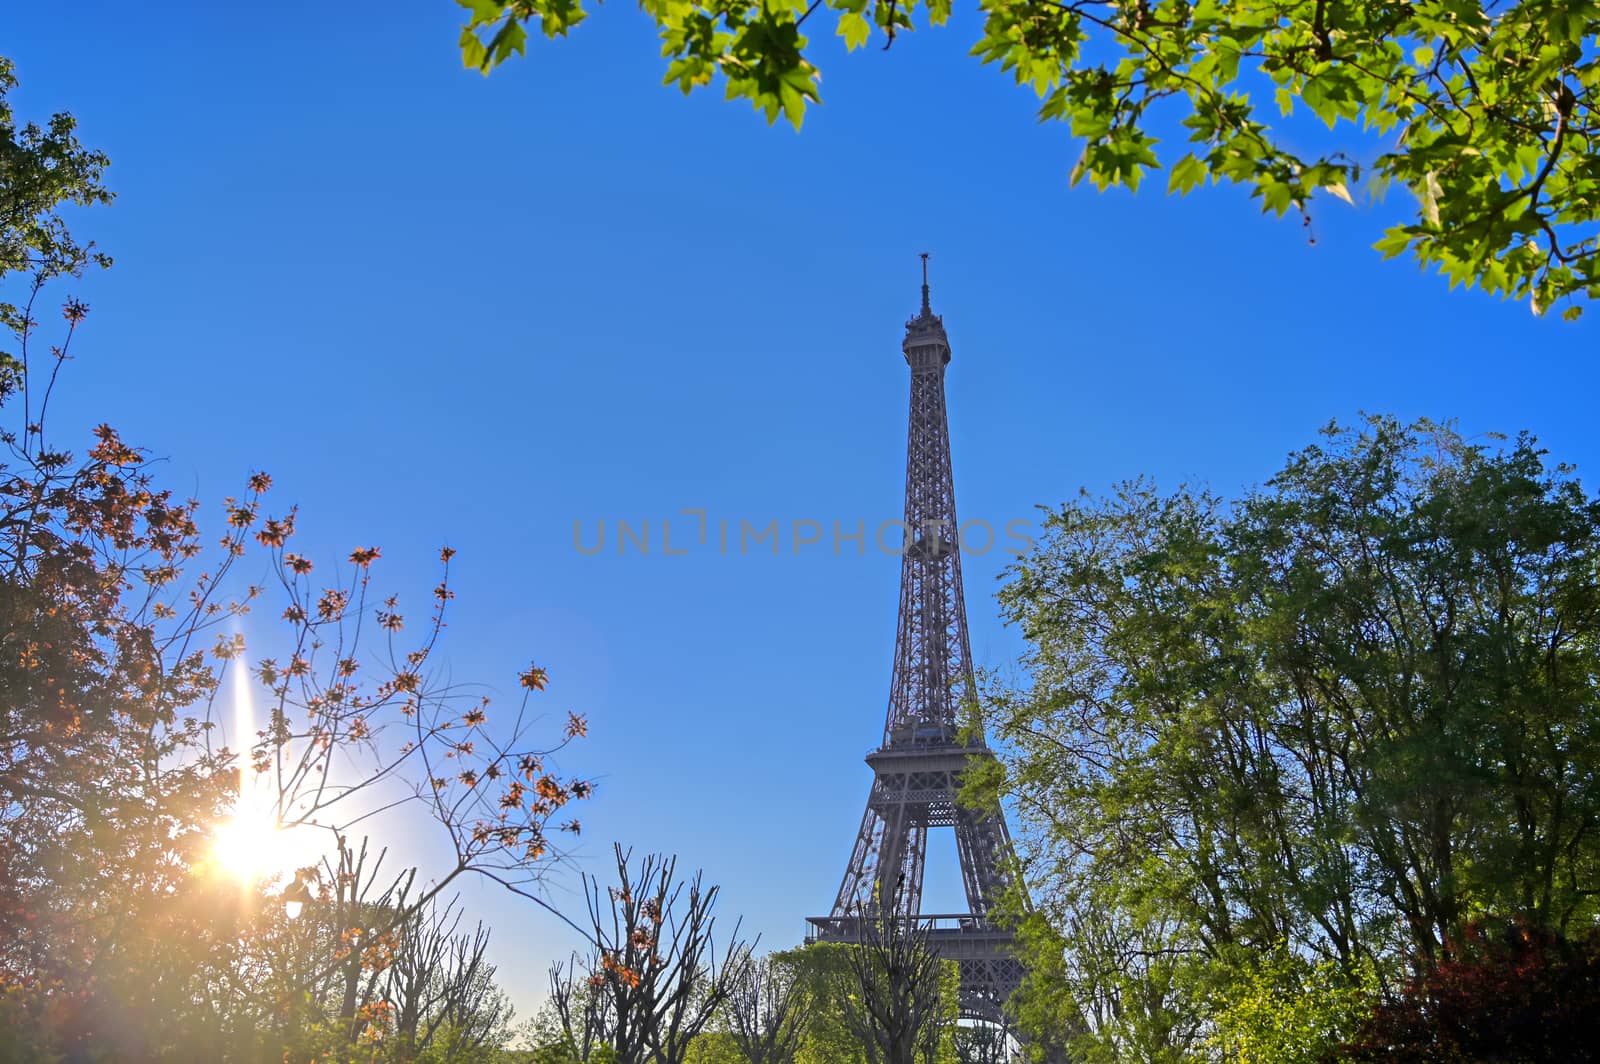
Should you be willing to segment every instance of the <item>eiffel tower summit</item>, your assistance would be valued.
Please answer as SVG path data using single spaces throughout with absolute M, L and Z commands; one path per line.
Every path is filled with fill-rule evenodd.
M 874 775 L 866 809 L 830 915 L 810 918 L 812 941 L 858 942 L 860 919 L 891 899 L 899 914 L 931 925 L 930 940 L 941 955 L 959 966 L 961 1013 L 970 1018 L 1000 1022 L 1002 1005 L 1019 984 L 1023 969 L 1013 956 L 1013 935 L 995 925 L 991 917 L 999 896 L 1013 881 L 1013 848 L 1002 812 L 983 813 L 957 804 L 956 795 L 973 760 L 994 758 L 973 720 L 976 695 L 964 601 L 944 385 L 951 349 L 941 317 L 932 313 L 924 253 L 920 312 L 908 321 L 902 347 L 911 375 L 904 520 L 909 542 L 902 555 L 898 623 L 889 701 L 881 746 L 865 758 Z M 953 828 L 968 910 L 963 913 L 923 913 L 921 899 L 929 829 Z

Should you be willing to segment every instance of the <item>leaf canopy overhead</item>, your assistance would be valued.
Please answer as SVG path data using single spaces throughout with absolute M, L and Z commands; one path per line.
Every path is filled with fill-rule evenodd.
M 1352 204 L 1398 182 L 1417 199 L 1411 220 L 1389 227 L 1375 247 L 1387 257 L 1409 254 L 1450 280 L 1527 302 L 1537 315 L 1560 303 L 1572 319 L 1600 292 L 1600 183 L 1595 96 L 1600 83 L 1600 5 L 1590 0 L 1422 0 L 1066 0 L 979 0 L 983 29 L 971 52 L 1038 95 L 1040 119 L 1065 122 L 1085 146 L 1071 179 L 1137 189 L 1148 171 L 1167 169 L 1169 192 L 1185 193 L 1206 182 L 1243 184 L 1271 213 L 1304 212 L 1319 193 Z M 809 105 L 820 102 L 820 73 L 804 30 L 832 27 L 850 50 L 950 19 L 951 0 L 640 0 L 640 8 L 658 24 L 666 81 L 687 92 L 721 78 L 728 99 L 745 98 L 772 123 L 781 116 L 799 128 Z M 587 16 L 583 0 L 456 0 L 469 12 L 459 40 L 465 65 L 486 72 L 525 50 L 530 26 L 550 37 L 564 37 Z M 1340 147 L 1308 151 L 1292 120 L 1298 109 L 1325 123 Z M 1187 132 L 1188 145 L 1165 147 L 1153 132 L 1177 121 Z

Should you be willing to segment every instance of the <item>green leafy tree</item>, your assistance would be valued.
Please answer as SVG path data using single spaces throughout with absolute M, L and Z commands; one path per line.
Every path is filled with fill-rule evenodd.
M 884 1056 L 862 1029 L 872 1025 L 862 985 L 863 961 L 861 946 L 832 942 L 811 944 L 771 954 L 769 960 L 788 969 L 811 1003 L 794 1057 L 795 1064 L 867 1064 Z M 909 1051 L 918 1063 L 953 1064 L 957 1059 L 954 1033 L 958 1011 L 959 975 L 954 963 L 940 962 L 937 971 L 937 1014 L 919 1029 L 922 1036 L 909 1039 Z M 876 993 L 891 991 L 891 979 L 884 966 L 885 955 L 879 950 L 876 961 L 868 960 L 864 970 Z
M 533 1064 L 611 1064 L 616 1058 L 610 1047 L 600 1043 L 604 1017 L 585 1011 L 574 1013 L 573 1009 L 586 1010 L 587 1002 L 571 996 L 573 984 L 578 977 L 577 957 L 571 965 L 560 963 L 551 970 L 552 991 L 542 1007 L 529 1018 L 518 1032 L 518 1039 Z M 565 1004 L 566 1015 L 558 996 L 563 993 L 569 995 Z M 583 1043 L 585 1018 L 588 1022 L 587 1042 Z M 574 1021 L 579 1025 L 576 1034 L 568 1032 Z
M 732 1035 L 725 1031 L 705 1031 L 694 1038 L 690 1044 L 684 1059 L 684 1064 L 745 1064 L 748 1058 L 742 1054 Z
M 771 960 L 790 969 L 812 1005 L 795 1056 L 796 1064 L 866 1064 L 866 1051 L 845 1020 L 846 1004 L 843 999 L 849 988 L 850 964 L 847 953 L 850 947 L 837 943 L 817 943 L 771 954 Z
M 1331 427 L 1263 487 L 1231 505 L 1187 488 L 1166 496 L 1140 481 L 1105 499 L 1083 498 L 1051 514 L 1042 544 L 1015 567 L 1001 600 L 1030 643 L 1029 687 L 993 693 L 990 724 L 1012 750 L 1005 776 L 976 782 L 1015 795 L 1039 907 L 1021 933 L 1043 985 L 1024 985 L 1024 1014 L 1070 1032 L 1088 1059 L 1180 1060 L 1199 1050 L 1220 1016 L 1243 1022 L 1260 1009 L 1263 958 L 1287 954 L 1305 963 L 1269 972 L 1274 998 L 1340 996 L 1448 958 L 1467 921 L 1483 913 L 1518 914 L 1537 927 L 1582 926 L 1600 911 L 1600 793 L 1592 784 L 1600 756 L 1600 508 L 1567 466 L 1551 466 L 1529 436 L 1498 446 L 1468 442 L 1447 427 L 1374 417 L 1355 430 Z
M 814 1004 L 804 981 L 792 966 L 769 954 L 748 964 L 729 994 L 723 1010 L 726 1037 L 737 1050 L 738 1057 L 749 1064 L 793 1064 L 796 1052 L 804 1037 Z
M 1355 1031 L 1376 996 L 1375 972 L 1370 979 L 1351 979 L 1330 960 L 1311 965 L 1305 958 L 1280 949 L 1242 958 L 1236 982 L 1223 988 L 1207 1045 L 1232 1064 L 1319 1064 Z
M 1269 213 L 1306 212 L 1318 195 L 1349 202 L 1398 182 L 1413 194 L 1418 206 L 1410 222 L 1389 228 L 1376 247 L 1388 257 L 1408 253 L 1457 282 L 1528 301 L 1537 314 L 1563 300 L 1571 317 L 1600 292 L 1600 161 L 1595 93 L 1600 86 L 1600 4 L 1565 0 L 1384 2 L 1380 0 L 981 0 L 983 26 L 971 53 L 1038 95 L 1040 118 L 1065 122 L 1085 146 L 1071 178 L 1137 189 L 1148 171 L 1167 169 L 1169 190 L 1184 193 L 1208 181 L 1244 184 Z M 819 101 L 820 72 L 810 58 L 805 30 L 833 31 L 853 50 L 877 38 L 885 48 L 918 25 L 942 26 L 952 14 L 950 0 L 782 0 L 640 0 L 659 30 L 668 83 L 688 91 L 721 80 L 729 98 L 747 98 L 772 122 L 781 115 L 799 127 L 808 105 Z M 566 36 L 587 14 L 582 0 L 457 0 L 470 12 L 460 40 L 465 63 L 486 72 L 525 49 L 530 25 L 548 37 Z M 1161 144 L 1175 135 L 1189 142 L 1171 151 Z
M 31 278 L 30 292 L 59 276 L 77 276 L 86 265 L 110 266 L 110 258 L 95 249 L 93 243 L 80 244 L 70 235 L 60 208 L 110 203 L 112 195 L 101 182 L 108 159 L 102 152 L 86 148 L 76 138 L 76 121 L 70 113 L 58 112 L 42 127 L 32 122 L 19 127 L 7 96 L 18 86 L 13 61 L 0 56 L 0 282 L 15 273 Z M 0 352 L 0 401 L 16 389 L 20 367 L 13 352 Z M 24 316 L 18 305 L 0 297 L 0 325 L 13 334 L 23 330 Z

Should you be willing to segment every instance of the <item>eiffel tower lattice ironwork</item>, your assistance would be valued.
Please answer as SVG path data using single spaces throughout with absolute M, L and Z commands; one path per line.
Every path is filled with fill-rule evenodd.
M 942 956 L 959 964 L 961 1013 L 969 1018 L 1000 1021 L 1002 1005 L 1021 981 L 1022 968 L 1013 955 L 1013 936 L 992 921 L 994 905 L 1013 877 L 1013 848 L 1002 812 L 982 813 L 957 803 L 956 794 L 973 760 L 993 757 L 971 715 L 976 695 L 964 602 L 944 385 L 951 350 L 941 317 L 931 312 L 924 254 L 921 311 L 907 323 L 903 351 L 910 369 L 910 405 L 904 518 L 907 540 L 902 560 L 898 626 L 890 696 L 882 745 L 865 758 L 875 775 L 864 816 L 830 916 L 809 918 L 812 941 L 857 942 L 861 916 L 878 913 L 879 899 L 896 907 L 900 915 L 931 924 L 929 937 Z M 960 914 L 923 914 L 921 900 L 929 828 L 954 828 L 968 911 Z

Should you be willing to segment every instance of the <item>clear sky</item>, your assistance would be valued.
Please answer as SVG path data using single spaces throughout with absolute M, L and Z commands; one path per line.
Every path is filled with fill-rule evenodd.
M 917 252 L 933 252 L 934 299 L 955 347 L 948 383 L 958 509 L 995 526 L 1140 473 L 1234 492 L 1263 480 L 1325 423 L 1367 411 L 1458 419 L 1465 432 L 1534 430 L 1559 458 L 1598 469 L 1596 322 L 1563 325 L 1382 259 L 1368 247 L 1410 205 L 1321 206 L 1313 230 L 1263 217 L 1242 192 L 1207 189 L 1184 199 L 1066 187 L 1076 149 L 1063 128 L 1036 123 L 1032 96 L 964 55 L 978 31 L 968 4 L 945 30 L 904 37 L 888 52 L 822 46 L 824 102 L 799 135 L 707 90 L 689 99 L 663 86 L 652 27 L 630 4 L 604 6 L 567 41 L 542 41 L 488 79 L 461 69 L 455 45 L 461 13 L 447 0 L 368 6 L 12 2 L 0 16 L 0 51 L 18 62 L 21 116 L 74 111 L 85 142 L 108 151 L 117 203 L 77 221 L 118 263 L 76 287 L 92 306 L 62 398 L 64 420 L 115 422 L 129 439 L 167 457 L 168 483 L 215 501 L 260 467 L 275 475 L 274 503 L 299 502 L 302 552 L 328 559 L 370 542 L 384 548 L 379 583 L 423 598 L 439 544 L 460 550 L 448 659 L 453 677 L 514 694 L 516 672 L 532 657 L 550 669 L 551 730 L 569 707 L 588 714 L 593 734 L 562 766 L 599 779 L 580 853 L 602 872 L 610 840 L 676 852 L 725 888 L 724 903 L 771 947 L 791 946 L 833 899 L 871 778 L 860 758 L 880 737 L 889 679 L 899 562 L 871 547 L 834 554 L 830 532 L 900 515 L 908 374 L 898 344 L 917 299 Z M 503 976 L 527 1002 L 568 940 L 550 917 L 483 889 L 467 898 L 495 928 Z M 999 623 L 992 595 L 1007 558 L 998 548 L 965 560 L 973 649 L 979 665 L 1004 670 L 1022 648 Z M 785 526 L 782 554 L 737 550 L 739 521 Z M 651 522 L 652 553 L 615 553 L 616 521 Z M 958 878 L 930 869 L 930 906 L 958 904 Z M 822 524 L 824 544 L 792 551 L 792 522 Z M 575 521 L 589 546 L 605 521 L 608 549 L 590 557 L 574 549 Z M 694 544 L 686 507 L 708 511 L 710 543 Z M 661 555 L 661 520 L 688 554 Z M 719 520 L 736 530 L 727 554 L 715 544 Z

